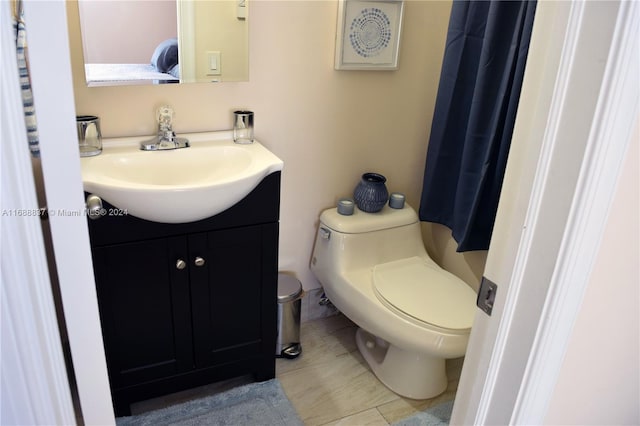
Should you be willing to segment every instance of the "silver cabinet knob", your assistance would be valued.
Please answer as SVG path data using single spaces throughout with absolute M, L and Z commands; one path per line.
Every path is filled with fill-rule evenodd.
M 87 197 L 86 201 L 86 205 L 87 213 L 89 218 L 95 220 L 100 218 L 105 215 L 106 211 L 103 207 L 102 201 L 100 197 L 94 194 L 92 194 Z
M 201 257 L 196 257 L 194 263 L 197 266 L 203 266 L 205 264 L 205 260 Z
M 179 258 L 176 262 L 176 267 L 179 271 L 180 270 L 184 269 L 187 265 L 187 264 L 184 260 L 180 259 Z

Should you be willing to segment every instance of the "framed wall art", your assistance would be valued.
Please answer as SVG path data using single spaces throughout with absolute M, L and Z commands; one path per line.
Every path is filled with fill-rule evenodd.
M 335 70 L 394 70 L 398 68 L 398 56 L 404 5 L 403 0 L 339 0 L 335 58 Z

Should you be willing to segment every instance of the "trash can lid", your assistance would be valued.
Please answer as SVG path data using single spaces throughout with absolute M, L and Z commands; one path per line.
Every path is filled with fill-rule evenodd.
M 278 302 L 281 303 L 294 300 L 300 296 L 302 292 L 302 287 L 300 281 L 294 277 L 283 273 L 278 273 Z

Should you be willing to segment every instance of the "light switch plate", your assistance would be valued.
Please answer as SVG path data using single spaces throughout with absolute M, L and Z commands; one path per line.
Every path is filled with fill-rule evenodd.
M 246 19 L 247 15 L 247 1 L 249 0 L 237 0 L 237 6 L 236 4 L 237 10 L 237 18 L 241 20 L 242 20 Z
M 206 75 L 221 75 L 221 56 L 219 51 L 206 51 Z

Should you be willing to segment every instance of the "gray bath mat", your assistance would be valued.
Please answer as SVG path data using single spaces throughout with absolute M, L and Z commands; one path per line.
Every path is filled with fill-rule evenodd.
M 154 426 L 167 425 L 192 426 L 211 425 L 276 426 L 303 425 L 276 378 L 265 382 L 254 383 L 234 388 L 222 393 L 134 416 L 117 418 L 115 423 L 119 426 Z

